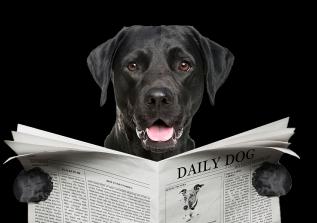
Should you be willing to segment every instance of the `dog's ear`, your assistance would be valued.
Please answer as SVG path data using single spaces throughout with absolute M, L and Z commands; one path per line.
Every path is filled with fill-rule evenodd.
M 100 106 L 102 106 L 105 104 L 107 97 L 107 89 L 111 78 L 112 72 L 112 65 L 115 53 L 124 35 L 126 28 L 123 28 L 114 38 L 110 39 L 93 50 L 89 55 L 87 59 L 87 63 L 90 71 L 94 79 L 101 89 L 101 93 Z
M 203 52 L 203 60 L 205 61 L 206 83 L 207 92 L 211 103 L 213 106 L 215 102 L 215 96 L 217 91 L 224 82 L 228 76 L 234 61 L 234 57 L 232 53 L 228 49 L 223 47 L 211 40 L 207 38 L 200 35 L 200 42 L 201 48 Z

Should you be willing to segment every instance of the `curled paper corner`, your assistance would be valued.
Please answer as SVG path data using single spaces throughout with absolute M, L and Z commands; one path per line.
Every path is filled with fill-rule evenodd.
M 30 153 L 26 154 L 20 155 L 10 157 L 1 164 L 4 165 L 6 164 L 10 161 L 17 158 L 27 156 L 34 155 L 34 153 Z

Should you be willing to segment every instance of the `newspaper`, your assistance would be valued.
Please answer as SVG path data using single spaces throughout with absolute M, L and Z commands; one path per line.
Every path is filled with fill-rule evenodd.
M 146 223 L 182 223 L 186 222 L 213 223 L 223 222 L 228 223 L 274 223 L 281 222 L 280 215 L 279 198 L 275 197 L 271 198 L 259 196 L 252 185 L 252 172 L 265 161 L 277 162 L 283 153 L 291 155 L 299 158 L 297 154 L 288 149 L 288 141 L 294 132 L 294 128 L 287 128 L 288 118 L 280 120 L 251 130 L 158 162 L 145 159 L 55 134 L 22 125 L 18 125 L 17 131 L 12 132 L 14 141 L 5 141 L 18 155 L 9 159 L 18 158 L 26 169 L 39 166 L 51 175 L 53 179 L 54 187 L 48 199 L 44 202 L 28 204 L 28 222 L 33 223 L 40 223 L 44 222 L 55 223 L 91 222 L 96 223 L 106 222 L 117 223 L 131 222 Z

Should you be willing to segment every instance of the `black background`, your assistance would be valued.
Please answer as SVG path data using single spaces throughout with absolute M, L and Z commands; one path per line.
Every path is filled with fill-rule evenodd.
M 313 28 L 310 22 L 309 13 L 298 8 L 293 11 L 283 8 L 278 10 L 250 11 L 246 13 L 238 11 L 229 18 L 230 13 L 220 9 L 216 17 L 213 12 L 217 9 L 201 12 L 201 18 L 194 16 L 164 15 L 165 11 L 150 16 L 151 10 L 140 17 L 122 15 L 120 8 L 114 8 L 114 15 L 109 16 L 109 8 L 88 15 L 73 8 L 66 10 L 56 10 L 49 13 L 44 10 L 25 11 L 22 6 L 19 11 L 11 10 L 4 18 L 1 47 L 2 55 L 0 96 L 1 102 L 0 139 L 11 139 L 10 130 L 15 130 L 17 123 L 23 124 L 96 144 L 102 145 L 104 139 L 111 129 L 115 119 L 115 108 L 112 85 L 108 90 L 108 100 L 104 107 L 99 107 L 100 90 L 90 74 L 86 64 L 86 59 L 91 50 L 116 34 L 122 27 L 135 24 L 152 25 L 169 24 L 192 25 L 205 36 L 230 49 L 236 58 L 231 74 L 216 96 L 216 105 L 212 108 L 206 95 L 200 109 L 194 118 L 191 133 L 198 146 L 286 117 L 290 115 L 290 126 L 296 127 L 296 134 L 291 140 L 292 144 L 291 148 L 301 156 L 301 160 L 288 156 L 282 157 L 282 162 L 292 174 L 294 180 L 292 191 L 286 196 L 281 198 L 281 212 L 283 222 L 297 222 L 310 214 L 309 205 L 304 203 L 313 198 L 309 194 L 312 187 L 309 176 L 313 173 L 308 163 L 313 161 L 314 138 L 309 137 L 309 128 L 312 124 L 312 108 L 316 100 L 313 94 L 313 59 L 310 55 L 313 51 L 311 41 L 312 37 L 310 32 Z M 26 222 L 27 211 L 26 205 L 15 201 L 12 192 L 12 182 L 21 169 L 21 165 L 15 160 L 1 167 L 2 217 L 13 222 Z M 0 148 L 0 162 L 15 154 L 1 141 Z M 130 7 L 131 14 L 142 15 L 145 11 L 135 11 L 134 5 Z M 180 5 L 179 10 L 189 10 L 188 6 Z

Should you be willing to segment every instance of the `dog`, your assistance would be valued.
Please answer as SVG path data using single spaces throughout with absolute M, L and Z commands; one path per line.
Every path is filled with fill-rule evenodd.
M 160 160 L 193 149 L 195 145 L 189 134 L 192 118 L 197 111 L 202 100 L 205 84 L 211 103 L 214 104 L 216 92 L 228 76 L 234 60 L 234 56 L 229 50 L 202 36 L 195 28 L 188 26 L 133 26 L 128 28 L 124 28 L 113 38 L 99 46 L 91 52 L 87 60 L 89 69 L 95 80 L 102 90 L 100 104 L 104 105 L 107 95 L 107 88 L 111 80 L 115 88 L 116 110 L 116 122 L 111 132 L 105 140 L 105 147 L 113 149 L 154 160 Z
M 107 89 L 111 81 L 113 85 L 116 104 L 116 121 L 110 133 L 106 138 L 104 145 L 108 148 L 128 153 L 157 161 L 194 149 L 196 145 L 189 135 L 192 118 L 199 109 L 205 89 L 213 106 L 216 93 L 227 78 L 234 62 L 234 56 L 229 50 L 199 33 L 194 27 L 186 26 L 170 25 L 172 26 L 139 26 L 125 27 L 113 37 L 93 50 L 89 55 L 87 61 L 89 69 L 94 79 L 101 89 L 100 106 L 104 105 L 107 98 Z M 256 171 L 253 177 L 253 184 L 260 195 L 271 196 L 278 196 L 286 194 L 291 189 L 291 178 L 286 168 L 279 164 L 268 164 Z M 24 192 L 23 184 L 19 183 L 19 190 Z M 32 170 L 24 174 L 32 174 Z M 25 176 L 19 180 L 25 180 Z
M 185 213 L 184 218 L 185 221 L 188 222 L 192 220 L 195 216 L 199 215 L 199 213 L 195 214 L 194 215 L 194 211 L 198 203 L 198 197 L 197 195 L 200 189 L 200 188 L 204 186 L 203 184 L 196 184 L 191 190 L 183 189 L 179 192 L 183 197 L 183 202 L 184 204 L 183 209 Z

